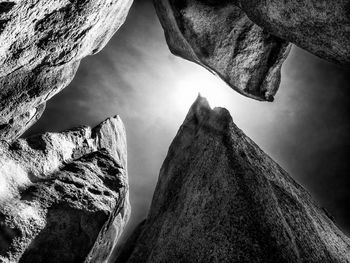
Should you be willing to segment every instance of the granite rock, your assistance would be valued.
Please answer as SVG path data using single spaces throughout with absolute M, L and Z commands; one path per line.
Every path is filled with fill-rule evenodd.
M 281 67 L 289 52 L 291 46 L 288 42 L 270 34 L 252 22 L 242 10 L 236 5 L 236 1 L 183 0 L 153 0 L 162 25 L 164 29 L 167 42 L 172 53 L 201 65 L 218 76 L 236 91 L 250 98 L 266 101 L 272 101 L 279 87 L 281 74 Z
M 350 66 L 350 2 L 347 0 L 307 0 L 303 1 L 293 0 L 286 0 L 282 1 L 276 0 L 238 0 L 238 5 L 242 8 L 252 21 L 259 25 L 272 34 L 281 37 L 322 58 L 344 65 Z
M 27 1 L 0 1 L 0 125 L 0 139 L 5 139 L 9 141 L 15 139 L 20 135 L 18 131 L 24 132 L 33 122 L 22 121 L 22 116 L 32 109 L 36 109 L 42 105 L 54 95 L 68 85 L 74 76 L 82 58 L 100 51 L 112 36 L 123 23 L 133 0 L 31 0 Z M 3 130 L 1 127 L 10 127 L 13 123 L 16 128 L 11 135 L 8 129 Z
M 85 127 L 78 128 L 59 133 L 47 133 L 11 142 L 1 141 L 0 146 L 0 262 L 4 263 L 23 262 L 44 263 L 73 262 L 107 262 L 118 239 L 129 217 L 130 211 L 128 196 L 128 186 L 126 157 L 126 139 L 124 126 L 120 118 L 116 116 L 105 121 L 95 128 Z
M 290 263 L 301 262 L 317 263 L 322 262 L 350 262 L 350 240 L 338 228 L 323 208 L 319 207 L 306 190 L 292 179 L 281 167 L 268 156 L 234 124 L 229 112 L 222 108 L 211 109 L 204 98 L 199 97 L 192 107 L 171 145 L 161 170 L 149 213 L 145 221 L 140 224 L 119 252 L 118 262 L 156 263 L 165 262 L 248 262 L 286 262 Z
M 40 118 L 43 113 L 45 109 L 46 103 L 43 103 L 22 114 L 10 119 L 6 124 L 2 124 L 0 127 L 1 135 L 1 139 L 3 140 L 10 141 L 13 139 L 18 137 L 24 133 L 27 128 L 31 126 Z

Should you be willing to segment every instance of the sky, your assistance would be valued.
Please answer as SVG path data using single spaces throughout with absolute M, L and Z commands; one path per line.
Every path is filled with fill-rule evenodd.
M 172 140 L 199 92 L 208 99 L 211 106 L 218 106 L 227 108 L 238 126 L 313 195 L 315 199 L 333 215 L 339 227 L 348 234 L 350 233 L 350 174 L 348 164 L 350 153 L 350 71 L 322 60 L 294 46 L 282 69 L 282 80 L 280 89 L 273 103 L 256 101 L 244 97 L 234 91 L 219 79 L 201 67 L 171 54 L 166 44 L 163 32 L 153 7 L 149 1 L 136 0 L 125 23 L 101 52 L 96 55 L 84 59 L 73 82 L 60 93 L 50 100 L 42 117 L 24 136 L 28 136 L 47 131 L 57 132 L 80 125 L 94 126 L 107 118 L 116 114 L 120 115 L 126 125 L 128 145 L 128 166 L 132 215 L 126 230 L 126 235 L 146 216 L 157 180 L 160 168 Z

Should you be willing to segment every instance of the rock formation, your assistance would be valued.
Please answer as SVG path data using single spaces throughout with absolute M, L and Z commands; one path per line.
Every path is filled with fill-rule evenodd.
M 293 0 L 287 0 L 283 1 L 275 0 L 238 0 L 239 4 L 252 21 L 259 25 L 272 34 L 287 40 L 299 46 L 320 57 L 328 60 L 346 65 L 350 65 L 350 2 L 346 0 L 328 1 L 330 0 L 307 0 L 303 1 Z
M 119 254 L 119 258 L 116 262 L 140 263 L 175 262 L 297 262 L 350 262 L 350 240 L 336 226 L 323 210 L 312 199 L 308 192 L 298 184 L 277 164 L 269 157 L 234 124 L 228 110 L 221 108 L 211 109 L 204 98 L 199 97 L 192 107 L 171 146 L 161 169 L 158 182 L 147 219 L 138 227 Z
M 92 262 L 107 262 L 116 243 L 128 219 L 130 212 L 126 163 L 126 139 L 124 127 L 119 117 L 115 117 L 107 120 L 95 128 L 83 127 L 59 133 L 48 133 L 24 139 L 18 139 L 11 143 L 1 141 L 0 147 L 0 262 L 5 263 L 21 262 L 25 263 Z
M 123 24 L 133 0 L 84 0 L 50 1 L 43 0 L 31 1 L 1 1 L 0 6 L 0 111 L 0 139 L 11 140 L 15 139 L 41 115 L 44 103 L 54 95 L 68 85 L 74 76 L 81 59 L 87 55 L 94 54 L 102 49 L 117 29 Z
M 0 134 L 1 140 L 10 141 L 18 137 L 25 132 L 27 128 L 31 126 L 40 118 L 43 113 L 45 109 L 46 103 L 43 103 L 35 107 L 24 113 L 12 118 L 5 124 L 0 125 Z
M 235 5 L 235 1 L 187 0 L 154 0 L 155 6 L 166 36 L 167 42 L 172 53 L 199 64 L 216 74 L 232 87 L 233 89 L 246 96 L 254 99 L 272 101 L 280 83 L 280 74 L 281 67 L 289 52 L 290 48 L 289 43 L 268 33 L 253 23 L 241 9 Z

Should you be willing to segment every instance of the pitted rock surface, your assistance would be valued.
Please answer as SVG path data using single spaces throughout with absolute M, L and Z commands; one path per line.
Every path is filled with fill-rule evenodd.
M 120 118 L 116 116 L 105 121 L 93 129 L 86 127 L 78 128 L 59 133 L 48 133 L 31 137 L 26 139 L 18 139 L 11 143 L 2 141 L 0 145 L 0 262 L 8 263 L 17 262 L 107 262 L 118 239 L 129 217 L 130 211 L 128 196 L 128 184 L 126 164 L 126 141 L 125 130 Z

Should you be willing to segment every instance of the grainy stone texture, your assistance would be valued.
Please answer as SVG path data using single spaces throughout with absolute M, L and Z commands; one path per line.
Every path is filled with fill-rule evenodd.
M 13 118 L 8 122 L 6 124 L 2 124 L 0 127 L 1 135 L 1 139 L 3 140 L 10 141 L 13 139 L 18 137 L 25 132 L 26 129 L 32 125 L 40 118 L 43 113 L 45 109 L 46 104 L 44 103 L 43 103 L 26 112 Z
M 69 84 L 75 74 L 81 59 L 86 56 L 100 51 L 124 21 L 133 0 L 31 0 L 27 1 L 0 1 L 0 112 L 0 139 L 12 140 L 19 136 L 18 130 L 24 131 L 32 123 L 20 117 L 31 109 L 36 109 L 46 101 Z M 1 127 L 7 127 L 15 122 L 18 129 L 11 134 L 8 129 L 3 130 Z
M 129 217 L 130 211 L 128 196 L 128 185 L 126 165 L 126 139 L 124 127 L 119 117 L 115 117 L 107 120 L 93 129 L 89 127 L 83 127 L 59 133 L 48 133 L 8 143 L 3 140 L 0 144 L 0 263 L 7 263 L 18 262 L 49 263 L 70 262 L 74 263 L 85 262 L 107 262 L 118 239 Z
M 289 52 L 290 48 L 289 43 L 268 33 L 250 21 L 243 11 L 235 5 L 235 1 L 184 0 L 154 0 L 155 6 L 166 36 L 167 43 L 172 53 L 201 65 L 219 76 L 235 90 L 244 95 L 254 99 L 272 101 L 280 83 L 281 67 Z
M 171 146 L 161 169 L 158 182 L 147 219 L 135 231 L 120 254 L 118 262 L 156 263 L 161 262 L 241 262 L 288 262 L 292 263 L 301 262 L 350 262 L 350 240 L 336 226 L 323 210 L 314 202 L 309 194 L 299 185 L 277 164 L 269 157 L 234 124 L 228 110 L 221 108 L 211 109 L 204 98 L 199 97 L 192 107 Z
M 249 17 L 253 21 L 271 33 L 295 44 L 322 58 L 338 63 L 350 66 L 350 2 L 347 0 L 306 0 L 302 1 L 296 0 L 238 0 L 239 4 Z

